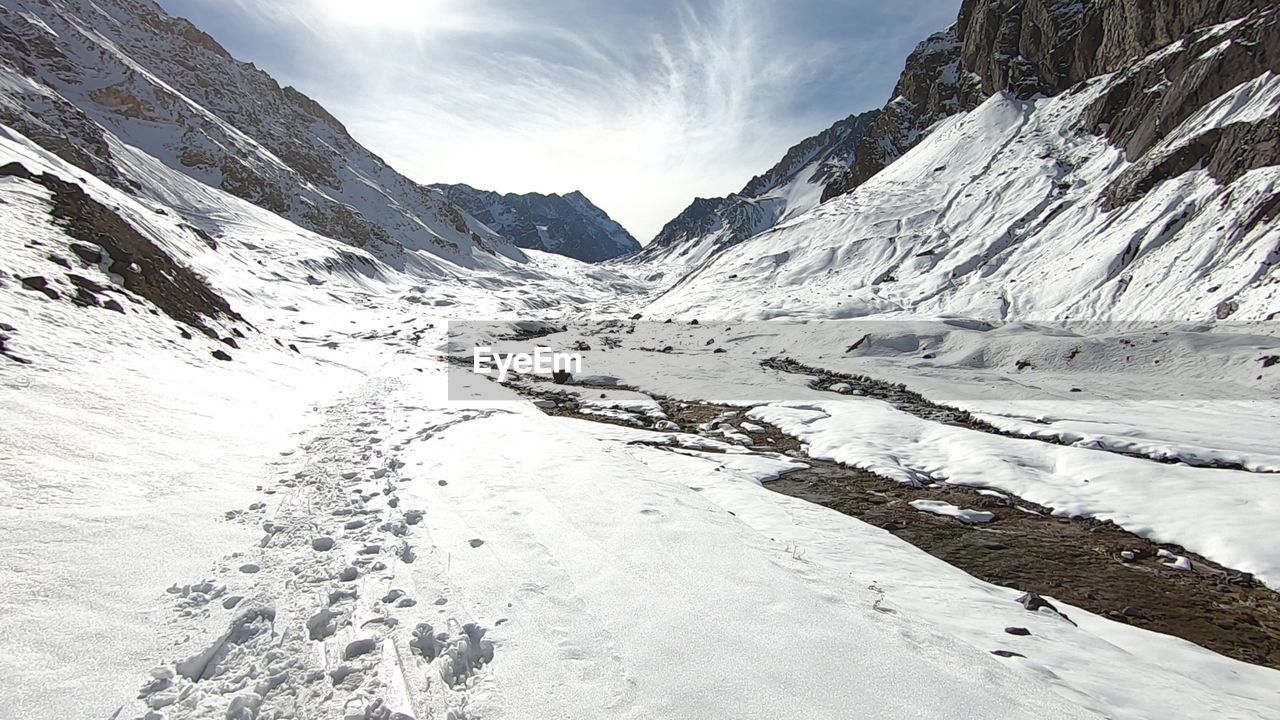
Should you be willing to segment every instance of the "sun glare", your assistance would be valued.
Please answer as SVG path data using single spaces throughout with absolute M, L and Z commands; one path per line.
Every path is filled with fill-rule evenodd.
M 429 27 L 445 17 L 443 3 L 432 0 L 316 0 L 319 9 L 330 22 L 342 25 L 387 28 L 402 28 L 406 30 L 417 30 Z

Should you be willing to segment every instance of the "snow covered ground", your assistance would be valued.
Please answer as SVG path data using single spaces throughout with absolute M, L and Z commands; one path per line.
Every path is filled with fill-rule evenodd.
M 192 332 L 126 293 L 103 267 L 76 263 L 40 183 L 0 177 L 5 353 L 0 362 L 0 702 L 13 717 L 421 718 L 624 717 L 1277 717 L 1280 673 L 1057 603 L 1071 619 L 1021 607 L 1017 590 L 986 584 L 871 525 L 762 487 L 797 460 L 704 439 L 675 450 L 647 446 L 677 432 L 548 417 L 512 392 L 442 361 L 448 320 L 554 318 L 571 329 L 539 340 L 561 349 L 586 341 L 586 373 L 642 390 L 574 388 L 593 408 L 660 424 L 654 395 L 738 404 L 809 443 L 809 451 L 907 479 L 916 472 L 1019 494 L 1069 512 L 1109 517 L 1137 532 L 1173 541 L 1275 583 L 1280 571 L 1275 549 L 1275 470 L 1274 382 L 1257 364 L 1276 349 L 1272 335 L 1190 330 L 1143 352 L 1163 368 L 1121 360 L 1118 336 L 1072 337 L 1027 326 L 985 331 L 954 320 L 941 331 L 838 323 L 671 323 L 627 322 L 653 288 L 622 271 L 535 253 L 522 270 L 400 270 L 119 149 L 170 196 L 140 200 L 86 178 L 86 191 L 180 261 L 204 275 L 245 320 L 210 320 L 219 335 L 242 329 L 235 346 Z M 936 424 L 873 399 L 809 387 L 810 377 L 761 366 L 773 356 L 897 381 L 1014 426 L 1189 457 L 1235 459 L 1246 469 L 1192 467 Z M 3 130 L 0 160 L 76 180 L 82 173 Z M 69 270 L 100 284 L 125 310 L 72 306 Z M 1082 342 L 1080 367 L 1046 362 Z M 16 279 L 44 275 L 58 300 Z M 457 382 L 485 398 L 460 401 Z M 606 331 L 586 317 L 619 321 Z

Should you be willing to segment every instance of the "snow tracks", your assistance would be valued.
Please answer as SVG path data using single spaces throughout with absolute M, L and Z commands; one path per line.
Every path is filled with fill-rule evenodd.
M 171 587 L 178 631 L 191 640 L 179 643 L 180 656 L 153 669 L 136 706 L 116 717 L 249 719 L 294 717 L 384 720 L 432 717 L 466 719 L 468 693 L 482 678 L 476 673 L 495 657 L 484 626 L 440 611 L 448 600 L 432 593 L 440 588 L 415 587 L 408 568 L 416 559 L 413 538 L 424 509 L 402 506 L 396 489 L 410 481 L 397 454 L 411 443 L 430 438 L 440 427 L 390 428 L 387 403 L 398 382 L 375 378 L 327 410 L 316 434 L 280 462 L 282 479 L 263 489 L 263 501 L 225 514 L 230 521 L 260 524 L 264 533 L 256 547 L 225 559 L 209 580 Z M 444 421 L 445 425 L 484 416 L 481 410 Z

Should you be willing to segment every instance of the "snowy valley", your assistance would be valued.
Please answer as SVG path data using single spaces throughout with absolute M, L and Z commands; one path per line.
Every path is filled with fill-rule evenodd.
M 860 110 L 804 142 L 733 196 L 697 200 L 644 247 L 583 195 L 498 194 L 460 185 L 419 185 L 357 142 L 331 114 L 148 0 L 0 0 L 0 673 L 0 706 L 13 718 L 743 718 L 822 717 L 1280 718 L 1280 275 L 1280 12 L 1264 1 L 964 0 L 956 24 L 919 44 L 885 107 Z M 579 356 L 572 378 L 522 372 L 502 381 L 472 371 L 475 348 L 529 353 L 539 345 Z

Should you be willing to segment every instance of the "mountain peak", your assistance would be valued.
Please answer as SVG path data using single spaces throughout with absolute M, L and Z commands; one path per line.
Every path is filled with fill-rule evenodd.
M 555 193 L 501 193 L 476 189 L 463 183 L 431 185 L 489 227 L 511 240 L 517 247 L 556 253 L 588 262 L 598 262 L 634 253 L 640 249 L 639 243 L 619 224 L 577 189 L 563 195 Z

